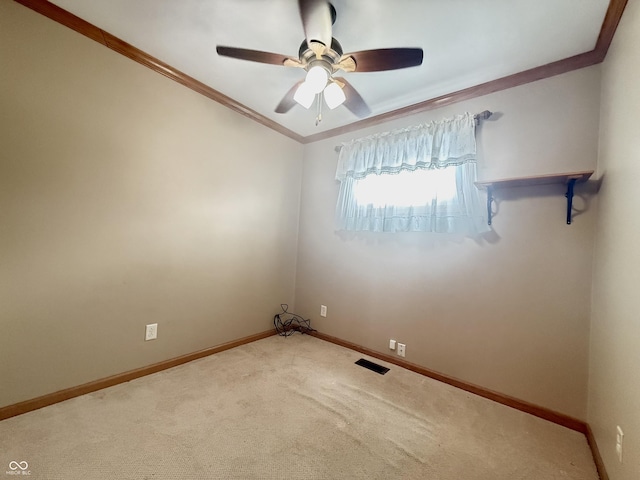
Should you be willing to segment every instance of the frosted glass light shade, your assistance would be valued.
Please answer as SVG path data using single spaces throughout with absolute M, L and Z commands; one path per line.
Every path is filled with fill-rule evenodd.
M 328 73 L 326 69 L 317 65 L 310 68 L 306 76 L 305 83 L 309 85 L 309 86 L 315 94 L 320 93 L 325 87 L 327 83 L 328 79 Z
M 342 88 L 337 84 L 332 82 L 325 88 L 324 93 L 325 102 L 330 109 L 333 109 L 342 104 L 346 99 L 345 95 Z
M 306 81 L 299 86 L 294 95 L 294 100 L 308 110 L 314 101 L 316 93 L 310 88 Z

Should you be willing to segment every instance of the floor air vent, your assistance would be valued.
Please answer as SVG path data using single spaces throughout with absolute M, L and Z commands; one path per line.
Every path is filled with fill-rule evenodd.
M 356 364 L 366 368 L 382 375 L 383 375 L 389 371 L 390 369 L 372 362 L 362 358 L 355 362 L 355 364 Z

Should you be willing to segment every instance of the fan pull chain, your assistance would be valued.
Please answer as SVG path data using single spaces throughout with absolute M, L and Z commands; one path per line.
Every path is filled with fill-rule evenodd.
M 317 114 L 315 124 L 317 126 L 321 123 L 322 119 L 322 113 L 323 95 L 323 91 L 321 91 L 317 96 Z

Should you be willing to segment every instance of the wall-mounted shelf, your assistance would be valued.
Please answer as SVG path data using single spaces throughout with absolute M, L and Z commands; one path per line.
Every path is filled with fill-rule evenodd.
M 503 188 L 555 184 L 567 184 L 567 191 L 565 195 L 567 199 L 567 224 L 571 224 L 571 216 L 574 185 L 580 182 L 586 182 L 594 172 L 592 169 L 588 171 L 583 171 L 555 174 L 521 177 L 489 181 L 479 181 L 474 183 L 478 188 L 487 190 L 487 206 L 488 224 L 491 225 L 492 215 L 493 190 L 497 188 Z

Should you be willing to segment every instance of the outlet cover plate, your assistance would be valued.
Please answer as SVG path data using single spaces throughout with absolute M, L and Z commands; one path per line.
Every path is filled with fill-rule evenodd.
M 145 341 L 153 340 L 157 338 L 157 333 L 158 325 L 159 324 L 155 323 L 154 324 L 150 324 L 146 325 L 145 337 Z

